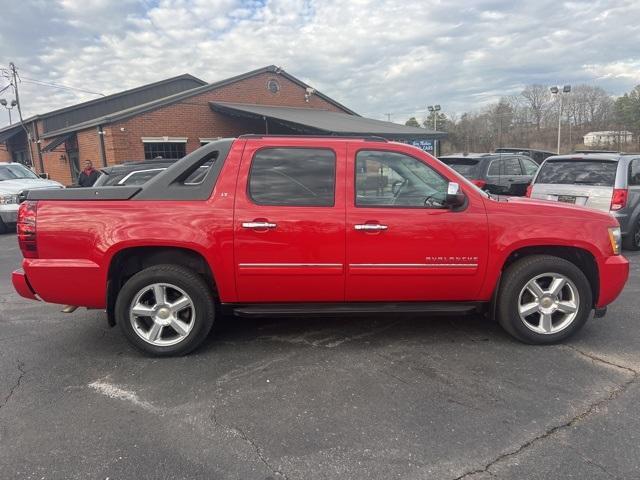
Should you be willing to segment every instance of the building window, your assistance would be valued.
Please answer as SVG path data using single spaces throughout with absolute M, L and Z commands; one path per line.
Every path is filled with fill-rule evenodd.
M 280 86 L 279 82 L 275 79 L 270 79 L 267 83 L 267 88 L 271 93 L 275 94 L 279 92 L 280 90 Z
M 186 142 L 144 142 L 144 154 L 146 160 L 157 158 L 174 159 L 180 159 L 186 155 Z

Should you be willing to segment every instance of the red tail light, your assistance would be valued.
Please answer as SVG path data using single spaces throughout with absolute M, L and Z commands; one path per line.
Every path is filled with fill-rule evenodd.
M 610 210 L 619 210 L 625 207 L 627 202 L 628 194 L 628 189 L 614 189 L 613 192 L 610 208 Z
M 486 181 L 478 179 L 472 179 L 471 182 L 472 183 L 482 189 L 483 188 L 486 186 Z
M 36 238 L 37 201 L 25 201 L 19 206 L 17 225 L 18 242 L 23 255 L 26 258 L 38 258 Z
M 533 186 L 532 184 L 529 184 L 526 189 L 526 197 L 527 197 L 531 198 Z

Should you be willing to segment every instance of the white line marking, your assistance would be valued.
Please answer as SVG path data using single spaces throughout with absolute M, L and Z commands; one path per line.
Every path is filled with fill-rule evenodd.
M 96 380 L 88 385 L 89 387 L 110 398 L 127 401 L 150 412 L 157 413 L 162 413 L 162 409 L 145 400 L 141 400 L 134 391 L 127 390 L 117 385 L 100 380 Z

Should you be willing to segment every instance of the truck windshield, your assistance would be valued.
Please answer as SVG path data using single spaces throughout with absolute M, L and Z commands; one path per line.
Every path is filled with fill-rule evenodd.
M 39 177 L 29 169 L 21 165 L 17 164 L 12 164 L 8 165 L 0 165 L 0 181 L 6 180 L 23 179 L 38 179 Z
M 535 183 L 544 184 L 581 184 L 597 186 L 614 186 L 617 167 L 617 162 L 601 160 L 552 160 L 546 162 L 541 168 Z

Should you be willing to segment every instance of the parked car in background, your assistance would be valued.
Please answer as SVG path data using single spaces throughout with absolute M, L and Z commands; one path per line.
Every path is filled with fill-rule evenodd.
M 468 179 L 477 186 L 489 193 L 516 196 L 524 196 L 527 188 L 538 169 L 538 165 L 530 158 L 522 155 L 481 153 L 479 154 L 458 154 L 439 157 L 441 161 Z
M 41 178 L 30 169 L 19 163 L 0 163 L 0 233 L 5 233 L 9 228 L 14 228 L 17 220 L 17 214 L 21 196 L 29 190 L 48 188 L 63 188 L 63 185 L 54 181 Z
M 526 148 L 508 147 L 495 148 L 495 153 L 509 153 L 513 154 L 524 155 L 534 160 L 538 164 L 540 164 L 548 157 L 556 155 L 556 153 L 548 151 L 533 149 Z
M 154 159 L 150 160 L 125 162 L 125 163 L 108 167 L 104 167 L 100 169 L 100 175 L 94 186 L 141 185 L 177 161 L 176 159 Z
M 535 177 L 527 195 L 533 198 L 556 201 L 580 205 L 612 213 L 620 223 L 625 249 L 640 250 L 640 154 L 630 154 L 586 153 L 551 157 L 546 160 Z
M 179 160 L 173 159 L 155 159 L 135 162 L 130 162 L 100 169 L 101 175 L 92 187 L 109 186 L 133 186 L 142 185 L 177 162 Z M 211 164 L 207 164 L 202 166 L 190 176 L 189 182 L 196 183 L 202 178 Z

